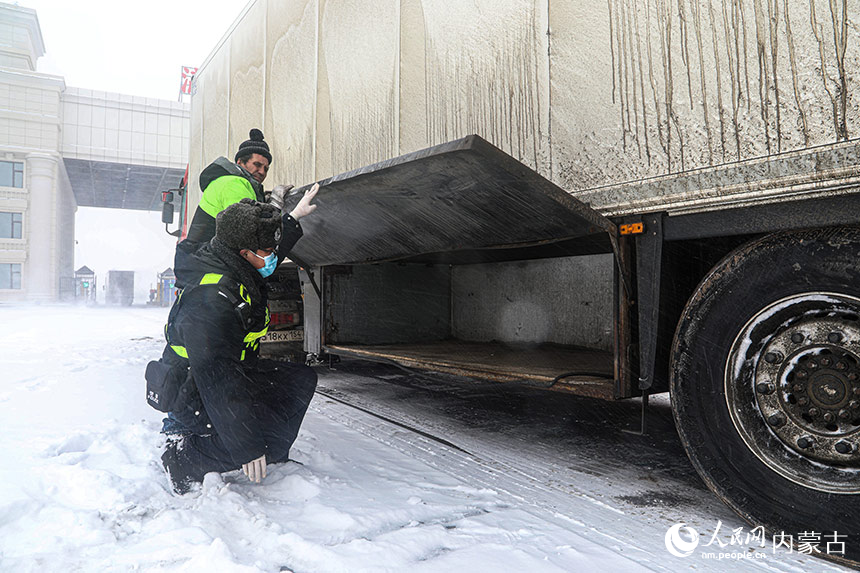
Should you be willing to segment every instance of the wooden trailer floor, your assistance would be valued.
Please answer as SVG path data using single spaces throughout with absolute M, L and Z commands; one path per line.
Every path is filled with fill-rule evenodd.
M 418 344 L 362 345 L 327 345 L 325 349 L 332 353 L 381 361 L 393 361 L 403 366 L 449 372 L 466 376 L 505 382 L 526 382 L 583 395 L 607 399 L 615 398 L 615 382 L 613 376 L 613 355 L 609 352 L 579 347 L 548 344 L 536 346 L 512 345 L 496 342 L 471 342 L 450 340 Z M 554 383 L 556 377 L 569 374 Z

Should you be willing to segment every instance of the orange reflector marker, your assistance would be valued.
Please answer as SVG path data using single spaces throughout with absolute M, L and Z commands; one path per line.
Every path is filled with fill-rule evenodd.
M 620 229 L 620 234 L 623 235 L 640 234 L 644 232 L 644 225 L 641 221 L 636 223 L 626 224 L 622 224 L 619 229 Z

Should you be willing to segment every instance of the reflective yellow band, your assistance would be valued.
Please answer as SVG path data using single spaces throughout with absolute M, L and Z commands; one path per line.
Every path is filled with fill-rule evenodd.
M 171 345 L 170 348 L 179 356 L 187 359 L 188 357 L 187 351 L 185 347 L 181 346 Z
M 223 276 L 223 274 L 212 273 L 208 273 L 204 275 L 199 284 L 203 285 L 208 284 L 216 284 L 220 281 Z
M 245 336 L 244 341 L 246 344 L 251 343 L 261 338 L 267 334 L 268 328 L 267 326 L 260 331 L 254 332 L 250 332 Z
M 244 341 L 247 345 L 250 343 L 254 343 L 267 334 L 268 330 L 268 326 L 270 322 L 270 311 L 267 306 L 266 312 L 264 328 L 262 330 L 254 332 L 250 332 L 245 336 Z

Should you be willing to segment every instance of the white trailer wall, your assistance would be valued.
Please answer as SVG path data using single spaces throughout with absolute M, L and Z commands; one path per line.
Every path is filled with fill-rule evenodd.
M 198 73 L 192 105 L 191 173 L 193 186 L 201 168 L 218 155 L 232 155 L 251 127 L 262 127 L 276 157 L 269 182 L 306 183 L 404 153 L 476 133 L 600 209 L 624 200 L 598 187 L 826 144 L 855 136 L 860 128 L 860 105 L 851 78 L 860 63 L 860 41 L 856 19 L 860 0 L 789 0 L 781 2 L 758 0 L 609 0 L 605 2 L 546 0 L 475 0 L 465 3 L 436 0 L 260 0 L 252 1 Z
M 613 259 L 611 255 L 554 258 L 515 262 L 456 266 L 452 270 L 452 334 L 457 339 L 477 341 L 499 341 L 515 343 L 534 343 L 549 342 L 612 351 L 614 342 L 613 335 Z

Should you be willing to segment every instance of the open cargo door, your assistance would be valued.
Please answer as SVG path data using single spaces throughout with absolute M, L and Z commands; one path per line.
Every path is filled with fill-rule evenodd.
M 524 380 L 541 385 L 561 387 L 592 396 L 616 397 L 626 393 L 619 388 L 619 369 L 614 352 L 546 340 L 523 347 L 501 342 L 495 337 L 464 338 L 455 327 L 459 305 L 455 286 L 458 269 L 525 261 L 612 253 L 616 229 L 613 223 L 547 179 L 479 137 L 472 136 L 368 166 L 321 181 L 315 214 L 302 220 L 304 235 L 289 257 L 306 268 L 317 268 L 321 309 L 304 315 L 309 323 L 317 316 L 321 325 L 306 324 L 306 335 L 320 334 L 319 350 L 502 381 Z M 296 204 L 306 185 L 288 198 L 288 209 Z M 607 321 L 614 320 L 613 302 L 608 302 Z M 609 277 L 603 291 L 612 293 L 614 285 Z M 541 288 L 525 276 L 529 288 Z M 564 287 L 569 284 L 581 278 L 572 275 Z M 569 374 L 580 372 L 579 380 Z
M 580 238 L 582 252 L 612 252 L 609 238 L 615 234 L 614 224 L 536 172 L 479 137 L 473 135 L 464 138 L 381 162 L 324 180 L 317 198 L 318 211 L 301 222 L 306 234 L 292 252 L 292 258 L 313 267 L 435 257 L 439 262 L 459 263 L 473 261 L 481 250 L 516 251 L 505 258 L 532 258 L 547 245 Z M 306 186 L 295 191 L 287 201 L 290 207 L 297 203 Z

